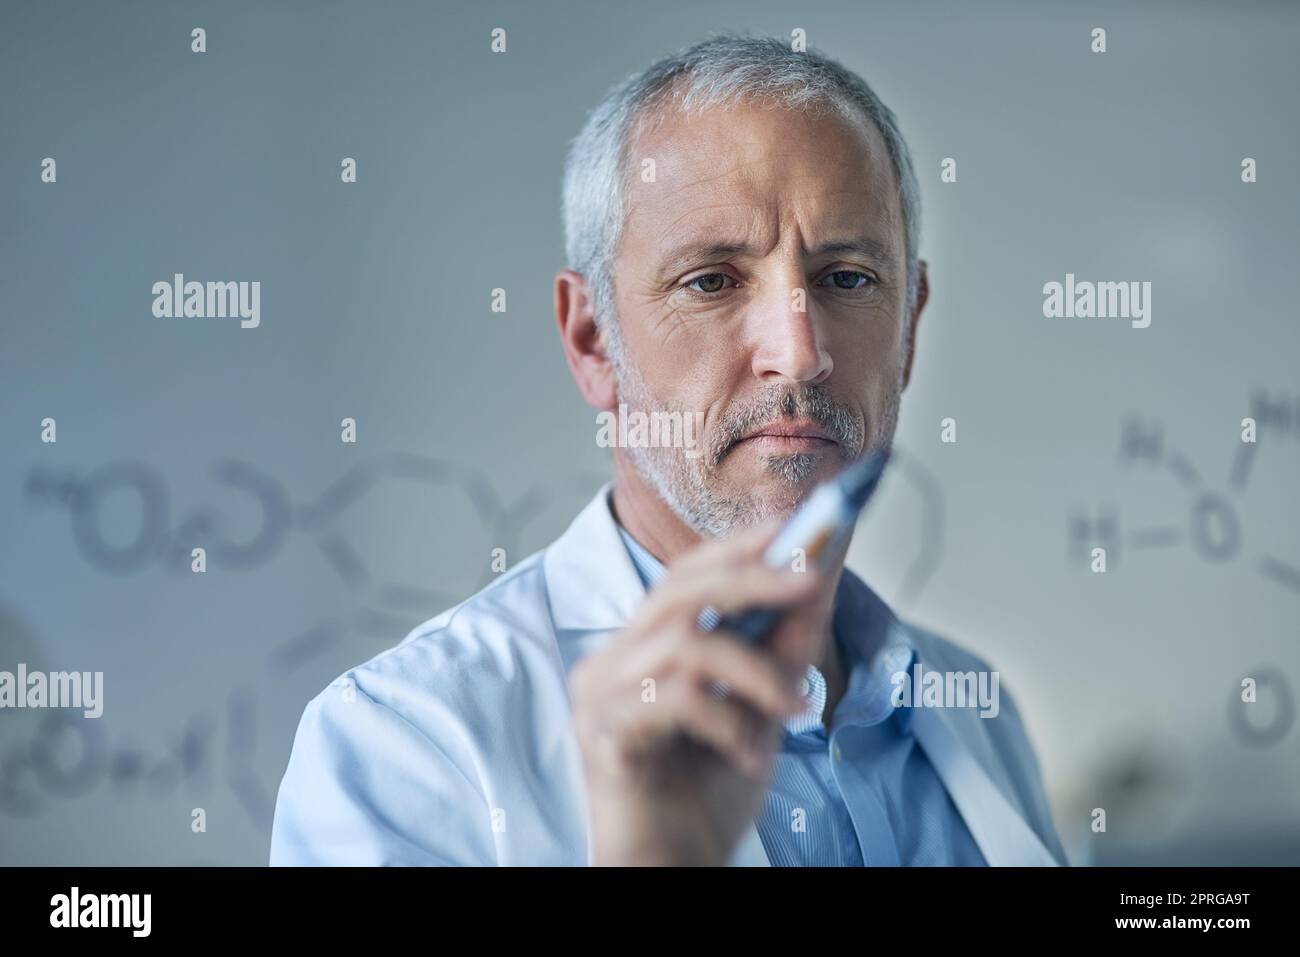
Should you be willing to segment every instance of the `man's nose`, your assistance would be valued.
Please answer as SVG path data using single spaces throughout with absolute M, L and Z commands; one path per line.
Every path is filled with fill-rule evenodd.
M 765 381 L 784 379 L 798 383 L 821 383 L 831 374 L 833 363 L 811 299 L 811 294 L 801 275 L 773 284 L 770 294 L 754 306 L 750 319 L 752 342 L 752 371 L 756 377 Z

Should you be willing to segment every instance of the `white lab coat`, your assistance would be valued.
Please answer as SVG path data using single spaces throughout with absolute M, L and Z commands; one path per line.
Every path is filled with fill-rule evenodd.
M 571 726 L 566 675 L 575 660 L 607 640 L 626 623 L 646 593 L 607 505 L 607 483 L 552 546 L 526 559 L 477 594 L 415 629 L 400 644 L 342 675 L 306 705 L 277 799 L 270 853 L 271 865 L 581 865 L 590 863 L 584 778 Z M 911 726 L 989 865 L 1050 865 L 1067 862 L 1055 832 L 1038 765 L 1014 704 L 1002 685 L 998 717 L 981 719 L 976 708 L 917 708 Z M 925 670 L 988 671 L 985 662 L 936 635 L 900 621 L 912 637 Z M 752 822 L 730 862 L 739 865 L 769 863 Z

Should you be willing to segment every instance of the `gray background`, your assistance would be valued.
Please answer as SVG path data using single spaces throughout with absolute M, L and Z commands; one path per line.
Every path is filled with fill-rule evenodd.
M 488 580 L 491 547 L 516 561 L 556 536 L 609 470 L 592 414 L 573 388 L 555 335 L 551 280 L 564 263 L 558 209 L 563 149 L 608 84 L 714 29 L 808 33 L 810 44 L 863 74 L 898 114 L 923 180 L 924 240 L 934 287 L 899 428 L 900 459 L 856 537 L 851 561 L 903 613 L 991 659 L 1020 703 L 1043 764 L 1060 831 L 1077 863 L 1300 863 L 1300 731 L 1264 747 L 1231 729 L 1237 681 L 1271 667 L 1296 694 L 1300 589 L 1264 572 L 1264 555 L 1300 569 L 1295 476 L 1300 460 L 1297 358 L 1296 7 L 1288 5 L 797 4 L 243 4 L 6 2 L 0 15 L 0 330 L 0 668 L 104 670 L 107 711 L 98 723 L 0 711 L 0 864 L 264 863 L 273 801 L 303 704 L 331 679 Z M 262 327 L 243 331 L 231 320 L 154 320 L 150 285 L 179 271 L 194 279 L 262 281 Z M 1041 285 L 1065 276 L 1153 282 L 1153 325 L 1043 318 Z M 1258 391 L 1291 402 L 1292 428 L 1265 429 L 1243 488 L 1229 487 L 1240 422 Z M 1204 492 L 1220 492 L 1241 526 L 1240 544 L 1225 561 L 1209 561 L 1192 539 L 1190 508 Z M 1070 551 L 1070 514 L 1115 510 L 1121 546 L 1105 576 Z M 257 501 L 214 469 L 233 459 L 283 492 L 270 517 L 289 523 L 281 540 L 263 542 Z M 243 567 L 210 556 L 207 575 L 188 573 L 188 544 L 205 526 L 210 540 L 254 544 Z M 1122 423 L 1134 415 L 1164 430 L 1160 463 L 1121 456 Z M 1261 728 L 1285 718 L 1276 682 L 1245 717 Z M 106 470 L 131 462 L 158 486 L 143 498 Z M 77 532 L 141 550 L 101 560 L 78 543 Z M 1170 529 L 1171 544 L 1141 547 L 1142 529 Z M 342 417 L 359 420 L 359 444 L 339 443 Z M 358 158 L 359 183 L 339 182 L 341 157 Z M 958 419 L 958 444 L 938 442 L 942 417 Z M 1108 809 L 1108 833 L 1088 833 L 1091 808 Z M 1089 53 L 1091 27 L 1108 29 L 1108 53 Z M 1258 159 L 1259 183 L 1240 183 L 1241 157 Z M 940 184 L 939 161 L 957 158 L 959 182 Z M 208 29 L 208 53 L 190 53 L 191 27 Z M 507 28 L 508 54 L 489 53 L 489 32 Z M 58 419 L 57 445 L 39 443 L 43 417 Z M 190 808 L 207 809 L 208 833 L 190 832 Z M 39 162 L 57 159 L 58 184 L 40 183 Z M 490 290 L 508 289 L 508 312 L 490 312 Z

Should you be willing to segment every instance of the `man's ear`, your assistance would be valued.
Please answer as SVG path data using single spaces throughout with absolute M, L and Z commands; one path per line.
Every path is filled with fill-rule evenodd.
M 910 324 L 908 339 L 908 353 L 905 359 L 904 375 L 902 388 L 905 390 L 909 382 L 916 349 L 917 337 L 917 330 L 922 312 L 928 300 L 928 286 L 927 263 L 923 260 L 919 262 L 918 288 L 916 305 L 909 320 Z
M 555 288 L 555 310 L 562 344 L 569 367 L 582 396 L 588 404 L 599 411 L 613 410 L 617 405 L 617 385 L 612 364 L 607 354 L 603 333 L 596 324 L 591 293 L 587 280 L 580 273 L 566 268 L 557 274 Z

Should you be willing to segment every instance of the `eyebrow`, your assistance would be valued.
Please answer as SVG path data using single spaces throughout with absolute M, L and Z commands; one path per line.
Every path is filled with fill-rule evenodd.
M 756 251 L 746 242 L 710 242 L 685 242 L 668 250 L 660 268 L 665 275 L 689 268 L 694 264 L 700 264 L 739 254 L 755 255 Z M 895 265 L 895 257 L 890 247 L 884 243 L 869 237 L 854 237 L 846 239 L 829 241 L 805 253 L 809 258 L 849 253 L 859 256 L 878 268 L 887 269 Z

